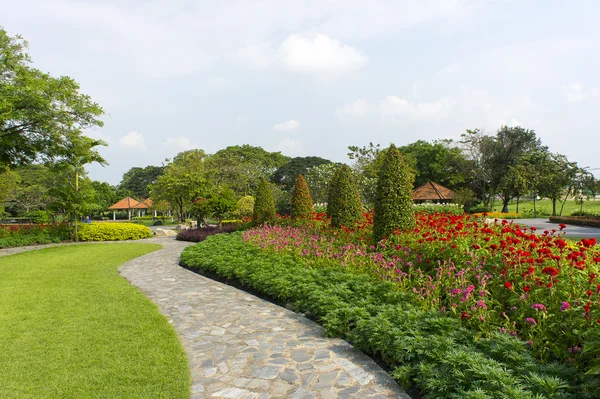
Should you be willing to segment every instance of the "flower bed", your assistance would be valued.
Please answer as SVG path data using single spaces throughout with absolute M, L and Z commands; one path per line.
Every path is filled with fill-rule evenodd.
M 330 335 L 342 337 L 367 353 L 379 357 L 390 367 L 392 376 L 407 388 L 415 386 L 428 398 L 597 398 L 600 390 L 595 379 L 585 377 L 572 364 L 544 363 L 534 358 L 534 354 L 525 342 L 496 330 L 484 335 L 450 313 L 427 307 L 413 292 L 401 290 L 395 281 L 380 278 L 375 273 L 365 273 L 366 267 L 353 259 L 362 259 L 373 266 L 380 256 L 375 253 L 363 253 L 368 248 L 340 244 L 339 237 L 326 237 L 294 227 L 264 227 L 246 232 L 210 237 L 201 244 L 184 249 L 181 263 L 195 270 L 237 281 L 264 296 L 306 313 L 324 326 Z
M 39 244 L 57 243 L 63 241 L 71 239 L 72 235 L 72 227 L 67 224 L 31 224 L 29 225 L 0 225 L 0 248 L 5 248 Z

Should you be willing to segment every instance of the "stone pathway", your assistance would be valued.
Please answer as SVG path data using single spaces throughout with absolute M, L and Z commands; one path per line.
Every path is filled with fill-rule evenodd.
M 192 378 L 192 398 L 236 398 L 247 399 L 288 398 L 292 399 L 367 398 L 410 398 L 386 373 L 369 358 L 342 340 L 324 338 L 323 329 L 313 322 L 297 314 L 234 288 L 206 278 L 178 266 L 180 252 L 191 243 L 175 241 L 171 238 L 155 238 L 144 241 L 155 242 L 165 245 L 163 249 L 130 261 L 120 268 L 120 273 L 158 305 L 177 331 L 189 358 Z

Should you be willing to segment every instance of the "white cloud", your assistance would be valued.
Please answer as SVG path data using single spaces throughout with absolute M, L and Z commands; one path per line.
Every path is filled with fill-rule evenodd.
M 299 35 L 291 35 L 280 45 L 277 52 L 278 60 L 283 66 L 289 70 L 297 72 L 318 73 L 335 74 L 347 72 L 359 69 L 368 63 L 368 58 L 357 49 L 330 37 L 322 34 L 318 34 L 312 39 Z
M 300 122 L 295 119 L 291 119 L 286 121 L 276 124 L 272 127 L 272 130 L 276 132 L 291 132 L 295 130 L 300 126 Z
M 225 91 L 233 87 L 233 83 L 232 81 L 219 76 L 211 76 L 207 79 L 206 84 L 208 89 L 212 91 Z
M 575 103 L 583 101 L 588 98 L 593 97 L 600 95 L 600 89 L 596 88 L 586 89 L 582 84 L 578 83 L 571 83 L 573 84 L 566 85 L 562 87 L 564 93 L 568 103 Z
M 277 150 L 287 155 L 292 155 L 292 156 L 300 154 L 301 151 L 304 144 L 300 141 L 289 138 L 284 138 L 279 144 Z
M 164 146 L 175 149 L 179 151 L 189 150 L 197 147 L 197 145 L 193 142 L 186 136 L 178 136 L 174 137 L 167 137 L 164 142 Z
M 126 135 L 122 136 L 119 140 L 120 145 L 124 148 L 129 148 L 127 149 L 133 148 L 141 150 L 145 150 L 146 149 L 144 137 L 142 133 L 135 131 L 129 131 Z
M 250 45 L 239 48 L 233 52 L 228 57 L 229 59 L 248 68 L 260 70 L 267 69 L 272 65 L 275 59 L 275 51 L 271 45 L 266 43 L 261 44 Z
M 377 104 L 371 104 L 364 99 L 359 99 L 351 103 L 341 106 L 336 109 L 336 117 L 341 120 L 352 118 L 363 118 L 369 116 L 384 118 L 392 118 L 401 117 L 415 119 L 439 119 L 448 117 L 454 104 L 452 98 L 444 98 L 428 102 L 411 102 L 406 99 L 395 96 L 388 96 Z

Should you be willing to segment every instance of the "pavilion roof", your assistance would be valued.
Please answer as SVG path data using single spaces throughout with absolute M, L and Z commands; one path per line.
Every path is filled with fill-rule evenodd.
M 126 197 L 108 208 L 110 210 L 111 210 L 134 209 L 140 202 L 130 197 Z
M 451 200 L 455 197 L 455 193 L 451 190 L 440 185 L 434 182 L 429 181 L 424 185 L 413 190 L 413 200 Z

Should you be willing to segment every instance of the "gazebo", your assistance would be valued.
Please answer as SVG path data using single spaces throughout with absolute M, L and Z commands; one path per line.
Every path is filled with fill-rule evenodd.
M 455 193 L 451 190 L 440 185 L 434 182 L 428 181 L 427 183 L 413 190 L 413 201 L 416 203 L 420 203 L 428 201 L 439 203 L 448 203 L 452 201 L 455 197 Z
M 128 220 L 131 220 L 132 212 L 133 209 L 142 209 L 141 207 L 137 208 L 135 207 L 142 203 L 130 197 L 126 197 L 113 205 L 109 207 L 109 210 L 113 210 L 113 220 L 116 220 L 116 210 L 128 210 Z M 143 204 L 143 208 L 147 208 L 147 206 Z

